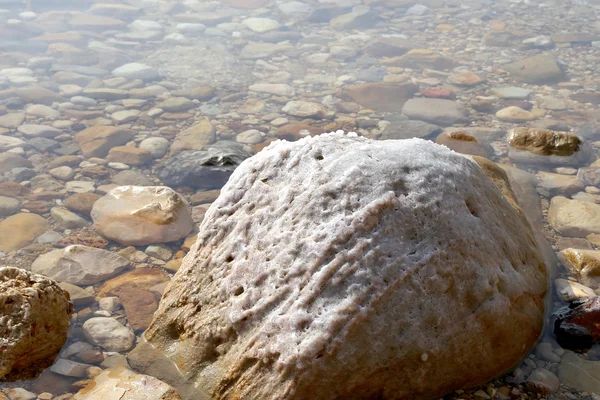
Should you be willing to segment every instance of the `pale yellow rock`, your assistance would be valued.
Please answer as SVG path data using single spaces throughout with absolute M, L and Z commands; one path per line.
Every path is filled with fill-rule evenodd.
M 114 367 L 105 370 L 94 378 L 92 382 L 73 396 L 75 400 L 176 400 L 182 400 L 177 391 L 167 384 L 151 376 L 137 374 L 133 371 L 124 367 Z
M 50 224 L 42 217 L 36 214 L 30 213 L 20 213 L 9 217 L 0 222 L 0 251 L 9 252 L 26 246 L 33 242 L 36 238 L 45 232 L 50 229 Z
M 496 114 L 496 116 L 499 120 L 509 122 L 515 122 L 517 123 L 530 121 L 536 119 L 536 116 L 532 113 L 521 108 L 516 106 L 511 106 L 500 110 Z
M 105 237 L 125 245 L 143 245 L 175 241 L 185 237 L 192 231 L 193 223 L 190 210 L 186 201 L 178 194 L 168 187 L 134 186 L 121 186 L 112 190 L 106 195 L 95 202 L 91 214 L 96 229 Z
M 191 127 L 184 130 L 177 135 L 170 148 L 169 155 L 173 156 L 185 150 L 200 150 L 205 146 L 215 142 L 215 130 L 209 120 L 202 120 Z

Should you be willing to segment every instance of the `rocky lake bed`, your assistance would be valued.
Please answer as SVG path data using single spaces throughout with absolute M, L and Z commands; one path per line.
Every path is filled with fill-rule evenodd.
M 600 3 L 596 0 L 421 0 L 128 0 L 121 2 L 94 0 L 0 0 L 0 267 L 0 300 L 0 400 L 308 398 L 600 399 L 600 68 Z

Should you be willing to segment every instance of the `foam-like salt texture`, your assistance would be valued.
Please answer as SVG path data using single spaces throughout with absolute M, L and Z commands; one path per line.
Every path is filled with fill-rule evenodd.
M 375 141 L 338 131 L 293 142 L 277 141 L 238 167 L 204 217 L 197 242 L 165 294 L 146 337 L 197 382 L 202 398 L 284 399 L 385 398 L 433 397 L 465 385 L 482 383 L 515 364 L 536 340 L 542 327 L 545 268 L 526 218 L 510 205 L 473 160 L 425 140 Z

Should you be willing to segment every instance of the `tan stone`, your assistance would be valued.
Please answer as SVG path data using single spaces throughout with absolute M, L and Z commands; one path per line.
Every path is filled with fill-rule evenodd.
M 74 400 L 182 400 L 176 390 L 165 383 L 153 377 L 145 375 L 140 375 L 129 369 L 124 367 L 114 367 L 105 370 L 94 378 L 89 384 L 74 395 Z
M 600 234 L 600 205 L 577 200 L 571 200 L 561 196 L 556 196 L 551 199 L 548 215 L 548 219 L 550 223 L 561 235 L 571 237 L 585 237 L 592 233 Z
M 502 121 L 519 123 L 520 122 L 525 122 L 530 121 L 536 119 L 534 114 L 519 107 L 515 106 L 510 106 L 499 110 L 496 114 L 497 118 Z
M 73 308 L 68 293 L 59 287 L 57 283 L 45 277 L 18 268 L 4 267 L 0 269 L 0 351 L 2 355 L 0 359 L 0 378 L 14 371 L 33 366 L 32 372 L 35 376 L 42 371 L 34 366 L 43 366 L 49 364 L 54 358 L 66 341 L 70 318 Z M 18 378 L 25 379 L 25 375 Z
M 93 126 L 80 132 L 75 135 L 75 139 L 81 148 L 85 157 L 87 158 L 94 157 L 105 157 L 111 148 L 125 144 L 133 137 L 134 133 L 128 129 L 110 126 Z
M 112 148 L 109 152 L 107 157 L 107 161 L 124 163 L 128 165 L 143 165 L 148 163 L 152 161 L 153 157 L 151 152 L 147 150 L 131 146 L 118 146 Z
M 216 139 L 215 134 L 215 130 L 209 120 L 202 120 L 190 127 L 184 130 L 177 135 L 170 148 L 169 155 L 173 156 L 185 150 L 200 150 L 205 146 L 214 143 Z
M 381 61 L 382 65 L 418 69 L 427 69 L 444 70 L 454 68 L 455 62 L 450 58 L 443 56 L 437 52 L 429 49 L 413 49 L 404 55 L 399 57 L 385 58 Z
M 70 210 L 76 212 L 86 215 L 90 215 L 93 205 L 96 201 L 102 197 L 101 195 L 94 193 L 75 193 L 69 197 L 64 200 L 64 206 Z
M 381 112 L 400 112 L 407 100 L 411 99 L 418 90 L 417 86 L 411 83 L 400 84 L 388 83 L 368 83 L 351 86 L 346 88 L 347 95 L 360 105 Z
M 118 296 L 120 292 L 126 288 L 135 288 L 141 290 L 148 290 L 154 286 L 169 281 L 169 277 L 162 270 L 155 268 L 137 268 L 135 270 L 125 273 L 107 281 L 103 284 L 98 293 L 98 295 L 102 297 L 111 296 Z
M 50 224 L 42 217 L 36 214 L 30 213 L 20 213 L 9 217 L 0 222 L 0 251 L 9 252 L 26 246 L 31 243 L 39 236 L 50 229 Z

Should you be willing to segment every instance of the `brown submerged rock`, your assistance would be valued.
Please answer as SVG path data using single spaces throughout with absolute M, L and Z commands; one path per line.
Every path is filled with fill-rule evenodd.
M 425 140 L 377 141 L 338 134 L 329 134 L 273 145 L 239 165 L 205 216 L 196 243 L 168 287 L 144 339 L 168 357 L 201 392 L 190 398 L 239 399 L 434 398 L 460 387 L 480 384 L 509 369 L 530 349 L 542 331 L 546 270 L 525 215 L 513 207 L 473 160 Z M 140 358 L 137 366 L 153 366 Z
M 508 140 L 510 145 L 515 148 L 528 151 L 535 154 L 547 156 L 551 155 L 564 156 L 571 156 L 579 150 L 582 143 L 581 139 L 575 135 L 567 132 L 559 132 L 548 130 L 521 127 L 513 129 L 509 132 Z
M 34 375 L 40 374 L 39 366 L 44 366 L 52 361 L 66 341 L 70 317 L 73 309 L 68 293 L 59 287 L 57 283 L 48 278 L 21 269 L 8 267 L 1 267 L 0 275 L 0 379 L 12 372 L 29 367 L 35 367 L 29 371 Z M 25 379 L 24 375 L 19 375 L 17 379 Z M 11 380 L 11 374 L 6 379 Z
M 454 131 L 450 132 L 446 131 L 440 134 L 436 139 L 435 143 L 443 145 L 459 153 L 483 157 L 490 157 L 493 153 L 493 149 L 487 144 L 478 142 L 476 138 L 463 131 Z
M 364 107 L 372 109 L 376 111 L 385 112 L 400 112 L 405 103 L 415 95 L 419 87 L 411 83 L 403 83 L 399 84 L 389 83 L 367 83 L 348 87 L 345 89 L 348 96 L 357 103 Z

